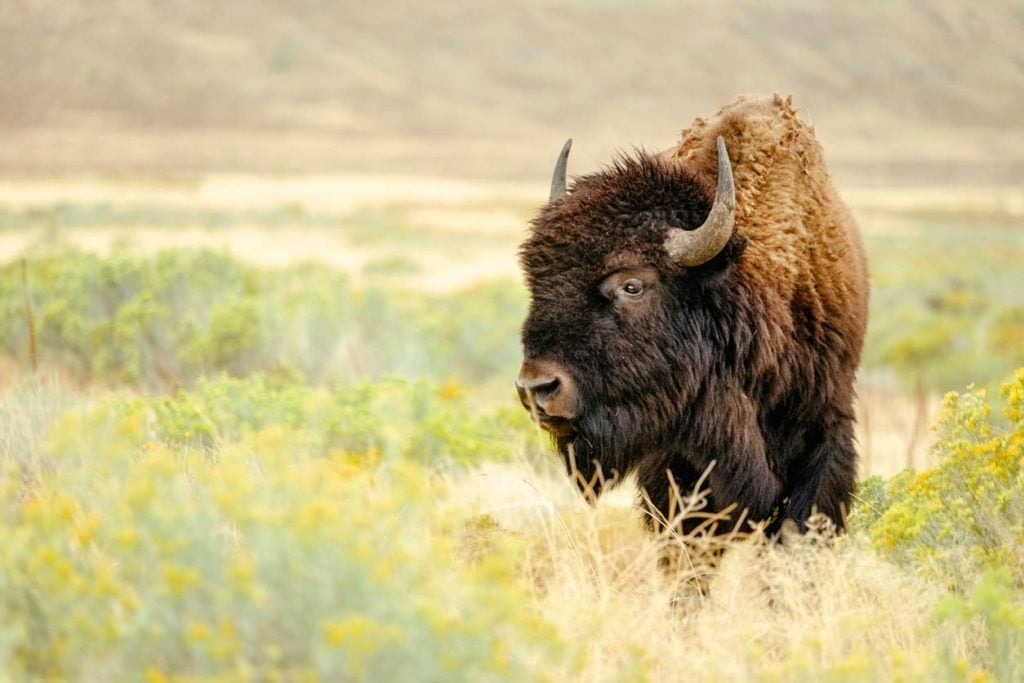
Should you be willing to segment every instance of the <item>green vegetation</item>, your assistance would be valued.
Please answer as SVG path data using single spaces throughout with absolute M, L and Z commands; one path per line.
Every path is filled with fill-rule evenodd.
M 868 241 L 872 277 L 871 314 L 864 363 L 866 373 L 893 372 L 908 390 L 920 388 L 932 391 L 947 391 L 974 383 L 995 388 L 1008 370 L 1024 362 L 1024 234 L 1005 223 L 944 222 L 920 219 L 905 223 L 903 231 L 888 235 L 872 235 Z
M 120 439 L 138 429 L 140 435 L 128 437 L 172 447 L 188 447 L 211 453 L 221 444 L 234 442 L 270 428 L 317 456 L 340 455 L 363 467 L 383 461 L 407 461 L 441 470 L 457 465 L 466 466 L 485 460 L 505 461 L 534 434 L 525 411 L 500 409 L 489 415 L 471 409 L 460 386 L 451 381 L 436 386 L 428 381 L 391 377 L 330 388 L 312 387 L 283 378 L 270 378 L 257 374 L 241 379 L 227 378 L 201 379 L 193 391 L 182 390 L 171 396 L 148 397 L 112 395 L 87 411 L 65 414 L 58 431 L 75 436 L 67 446 L 73 451 L 102 451 L 111 438 Z M 51 448 L 68 455 L 53 442 Z
M 275 270 L 257 269 L 221 252 L 172 249 L 147 258 L 123 250 L 106 257 L 66 250 L 28 260 L 28 296 L 34 308 L 39 356 L 83 381 L 163 390 L 192 385 L 201 376 L 221 372 L 241 377 L 256 371 L 302 376 L 315 383 L 394 374 L 456 380 L 470 388 L 499 386 L 514 375 L 519 356 L 518 328 L 527 304 L 520 284 L 500 281 L 445 295 L 417 294 L 375 281 L 357 288 L 346 275 L 324 267 L 298 266 Z M 871 320 L 863 368 L 869 378 L 893 374 L 907 391 L 946 391 L 973 383 L 994 388 L 1009 369 L 1024 363 L 1024 236 L 1002 224 L 970 225 L 971 239 L 964 244 L 964 225 L 911 221 L 903 233 L 868 238 L 872 270 Z M 27 365 L 29 349 L 20 263 L 0 265 L 0 351 Z M 368 263 L 365 272 L 380 277 L 417 271 L 417 263 L 393 254 Z M 389 232 L 364 221 L 360 230 L 370 236 Z
M 1003 385 L 1001 393 L 1007 403 L 1001 412 L 1008 425 L 996 420 L 983 391 L 947 395 L 937 429 L 939 439 L 935 449 L 940 461 L 937 466 L 920 474 L 908 469 L 887 482 L 875 477 L 861 484 L 861 507 L 857 518 L 859 526 L 866 530 L 875 546 L 896 558 L 920 564 L 962 589 L 979 571 L 1006 568 L 1014 584 L 1024 587 L 1024 369 L 1018 371 L 1014 380 Z
M 271 271 L 252 268 L 225 254 L 207 251 L 175 250 L 144 258 L 123 251 L 106 258 L 74 251 L 29 260 L 27 297 L 33 305 L 39 357 L 83 381 L 132 386 L 153 390 L 190 386 L 201 376 L 222 371 L 240 377 L 259 370 L 288 376 L 299 374 L 315 382 L 393 374 L 456 380 L 473 386 L 486 385 L 492 378 L 513 376 L 518 362 L 518 325 L 525 309 L 524 295 L 514 283 L 483 284 L 455 296 L 399 295 L 378 287 L 355 289 L 346 275 L 322 267 L 300 266 Z M 28 365 L 30 350 L 21 267 L 18 262 L 0 266 L 0 351 Z
M 280 393 L 256 381 L 243 388 L 231 383 L 209 385 L 198 395 L 149 404 L 113 398 L 57 418 L 28 463 L 23 453 L 3 452 L 0 494 L 0 535 L 4 548 L 0 569 L 0 672 L 18 678 L 165 680 L 185 675 L 204 680 L 526 680 L 537 656 L 556 664 L 567 657 L 556 632 L 531 612 L 525 587 L 516 581 L 512 539 L 498 539 L 478 562 L 462 562 L 459 537 L 471 522 L 451 511 L 455 498 L 436 504 L 445 487 L 434 467 L 451 451 L 474 443 L 461 428 L 436 434 L 437 412 L 418 417 L 409 430 L 428 437 L 401 441 L 416 449 L 414 459 L 380 457 L 392 442 L 356 418 L 332 449 L 290 426 L 303 398 L 297 389 Z M 233 425 L 246 424 L 236 438 L 223 437 L 215 448 L 171 447 L 199 402 L 214 403 L 239 390 Z M 347 412 L 375 387 L 347 392 L 327 424 Z M 404 399 L 414 403 L 424 399 L 420 387 L 409 387 Z
M 130 227 L 143 225 L 149 227 L 162 228 L 187 226 L 214 229 L 224 229 L 247 225 L 272 228 L 286 226 L 300 228 L 334 226 L 340 222 L 340 217 L 328 214 L 307 212 L 300 204 L 286 204 L 266 209 L 242 211 L 238 210 L 177 208 L 159 204 L 116 205 L 108 202 L 58 202 L 50 205 L 23 209 L 0 208 L 0 231 L 7 227 L 52 229 L 59 230 L 98 227 Z
M 514 493 L 480 495 L 481 465 L 512 460 L 514 478 L 549 479 L 521 456 L 542 449 L 519 419 L 474 417 L 456 388 L 396 379 L 327 389 L 259 376 L 202 380 L 195 390 L 154 398 L 117 394 L 74 400 L 32 381 L 0 395 L 0 433 L 22 438 L 0 440 L 0 542 L 0 660 L 9 676 L 89 680 L 99 672 L 116 679 L 181 680 L 319 679 L 382 680 L 656 680 L 686 662 L 670 652 L 686 638 L 742 647 L 740 657 L 702 663 L 697 680 L 739 676 L 759 680 L 1019 680 L 1024 632 L 1024 369 L 1004 387 L 1006 423 L 995 419 L 979 395 L 950 396 L 940 430 L 941 463 L 933 471 L 864 484 L 851 537 L 823 545 L 819 536 L 774 547 L 754 537 L 730 549 L 708 601 L 693 599 L 697 575 L 685 570 L 674 578 L 658 568 L 659 540 L 644 534 L 629 509 L 590 510 L 573 496 L 547 498 L 527 522 L 503 514 L 502 494 L 514 505 L 530 504 Z M 898 606 L 875 602 L 881 592 L 896 600 L 920 591 L 904 631 L 862 629 Z M 723 629 L 719 595 L 741 599 L 740 620 Z M 753 636 L 741 624 L 760 619 L 790 631 Z M 642 614 L 650 631 L 628 628 Z
M 677 678 L 682 670 L 697 680 L 854 681 L 1021 680 L 1024 630 L 1024 370 L 994 390 L 1024 358 L 1024 241 L 1004 224 L 976 225 L 965 244 L 958 227 L 927 216 L 916 229 L 869 237 L 874 284 L 864 381 L 897 381 L 907 393 L 946 390 L 974 382 L 984 388 L 948 396 L 936 431 L 935 468 L 862 483 L 848 536 L 834 540 L 826 527 L 780 545 L 756 536 L 734 542 L 714 568 L 717 541 L 655 537 L 645 532 L 627 494 L 588 508 L 568 485 L 548 445 L 514 401 L 510 384 L 519 360 L 518 329 L 527 301 L 519 283 L 498 281 L 440 295 L 412 291 L 401 279 L 421 263 L 381 249 L 357 276 L 310 264 L 263 270 L 222 252 L 179 248 L 146 256 L 120 248 L 105 257 L 64 248 L 29 254 L 24 287 L 20 261 L 0 266 L 0 359 L 19 376 L 0 390 L 0 679 L 199 681 L 289 680 L 645 681 Z M 417 246 L 415 230 L 381 236 L 389 216 L 363 213 L 351 238 Z M 39 372 L 33 374 L 26 297 L 31 306 Z M 681 549 L 683 561 L 667 572 L 660 560 Z M 87 227 L 88 216 L 75 215 L 57 228 Z

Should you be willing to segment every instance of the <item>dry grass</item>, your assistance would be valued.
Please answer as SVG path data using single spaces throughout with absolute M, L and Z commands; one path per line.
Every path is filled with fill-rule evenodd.
M 914 396 L 895 389 L 876 384 L 862 384 L 858 387 L 857 418 L 857 437 L 860 459 L 860 474 L 862 478 L 878 475 L 888 477 L 908 467 L 925 469 L 934 464 L 930 451 L 935 439 L 930 427 L 938 413 L 941 405 L 941 397 L 933 394 Z
M 181 246 L 221 249 L 254 265 L 276 267 L 298 262 L 318 263 L 350 272 L 359 282 L 374 265 L 399 255 L 411 265 L 389 281 L 433 292 L 450 292 L 484 279 L 519 279 L 516 249 L 526 233 L 528 219 L 547 193 L 542 184 L 387 175 L 352 175 L 269 177 L 213 174 L 179 182 L 149 180 L 133 182 L 100 179 L 0 180 L 0 207 L 15 212 L 40 211 L 62 206 L 133 211 L 140 216 L 132 224 L 22 227 L 0 225 L 0 261 L 16 260 L 27 251 L 60 242 L 89 252 L 104 253 L 125 246 L 144 254 Z M 905 189 L 849 188 L 843 191 L 866 233 L 887 234 L 923 230 L 924 222 L 907 219 L 928 212 L 1019 221 L 1024 214 L 1024 193 L 1018 188 L 975 188 L 960 186 Z M 166 225 L 166 214 L 208 211 L 225 215 L 274 210 L 319 217 L 319 225 L 295 225 L 286 217 L 272 224 L 236 220 L 225 226 L 189 223 Z M 389 227 L 363 227 L 367 215 L 382 215 L 400 226 L 405 237 L 389 236 Z
M 545 187 L 512 183 L 463 181 L 399 176 L 347 175 L 278 179 L 238 176 L 213 176 L 187 183 L 159 182 L 128 183 L 98 180 L 0 181 L 0 207 L 16 212 L 40 211 L 67 205 L 89 210 L 99 208 L 136 212 L 138 219 L 125 225 L 45 225 L 7 230 L 0 224 L 0 261 L 15 260 L 26 252 L 60 243 L 89 252 L 104 254 L 123 246 L 145 255 L 176 247 L 221 249 L 253 265 L 275 267 L 304 262 L 321 264 L 349 272 L 358 283 L 373 266 L 400 255 L 410 266 L 390 281 L 433 292 L 453 291 L 483 280 L 519 278 L 516 250 L 532 209 L 545 194 Z M 223 215 L 275 210 L 317 217 L 318 225 L 296 225 L 286 217 L 272 224 L 235 220 L 223 227 L 190 223 L 166 225 L 166 217 L 186 212 L 212 212 Z M 378 228 L 364 223 L 378 215 L 398 225 L 411 240 L 389 232 L 390 224 Z
M 858 536 L 832 540 L 826 532 L 771 545 L 758 535 L 730 543 L 716 570 L 711 570 L 713 544 L 690 545 L 688 559 L 669 572 L 662 565 L 667 541 L 643 530 L 639 514 L 631 507 L 631 482 L 589 508 L 563 478 L 543 474 L 526 464 L 490 467 L 454 481 L 454 488 L 471 494 L 475 509 L 524 539 L 523 571 L 532 581 L 537 608 L 573 643 L 586 643 L 586 660 L 578 681 L 622 681 L 631 670 L 648 672 L 653 680 L 740 681 L 817 679 L 846 665 L 862 673 L 869 664 L 883 678 L 891 678 L 894 657 L 938 652 L 941 647 L 928 633 L 927 621 L 945 589 L 878 557 Z

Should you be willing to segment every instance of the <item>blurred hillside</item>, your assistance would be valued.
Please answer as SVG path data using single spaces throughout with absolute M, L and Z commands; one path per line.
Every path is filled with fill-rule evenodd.
M 889 3 L 737 2 L 585 2 L 581 0 L 508 3 L 327 2 L 310 0 L 111 0 L 102 3 L 18 0 L 0 6 L 0 173 L 7 176 L 92 173 L 169 176 L 217 172 L 381 172 L 530 179 L 546 174 L 562 139 L 575 137 L 574 168 L 581 171 L 631 146 L 664 147 L 697 115 L 708 115 L 738 93 L 788 92 L 815 124 L 841 181 L 862 184 L 897 183 L 1020 184 L 1024 176 L 1024 8 L 1018 1 L 965 3 L 952 0 Z

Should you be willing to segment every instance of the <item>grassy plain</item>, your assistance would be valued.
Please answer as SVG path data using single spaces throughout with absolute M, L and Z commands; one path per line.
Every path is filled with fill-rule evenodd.
M 1024 641 L 1024 376 L 1012 374 L 1024 361 L 1024 200 L 1019 190 L 953 189 L 847 193 L 865 232 L 874 278 L 872 320 L 860 390 L 861 487 L 850 536 L 830 541 L 827 530 L 774 546 L 755 536 L 734 542 L 719 569 L 710 568 L 708 541 L 655 537 L 644 532 L 627 485 L 591 509 L 576 495 L 514 398 L 510 383 L 519 360 L 517 331 L 526 303 L 514 256 L 530 213 L 545 189 L 527 184 L 349 176 L 272 179 L 237 177 L 166 183 L 5 181 L 0 187 L 0 566 L 0 673 L 10 677 L 85 680 L 672 680 L 684 675 L 699 680 L 1021 680 Z M 683 553 L 673 572 L 658 566 L 667 546 Z M 941 399 L 972 384 L 988 393 Z

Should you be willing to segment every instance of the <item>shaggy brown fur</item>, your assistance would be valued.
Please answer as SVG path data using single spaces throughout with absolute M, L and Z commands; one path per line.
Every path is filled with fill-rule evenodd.
M 568 469 L 582 479 L 619 477 L 634 470 L 656 517 L 670 517 L 676 508 L 672 482 L 687 494 L 710 464 L 711 509 L 722 510 L 735 503 L 755 520 L 792 518 L 803 527 L 814 506 L 842 527 L 855 476 L 853 385 L 866 325 L 868 284 L 863 251 L 854 222 L 833 187 L 812 128 L 798 119 L 789 99 L 738 99 L 709 120 L 697 119 L 673 150 L 623 159 L 599 173 L 577 179 L 568 195 L 545 206 L 533 223 L 533 233 L 520 249 L 532 301 L 523 329 L 524 357 L 557 364 L 573 378 L 580 394 L 580 412 L 570 426 L 552 430 Z M 702 266 L 685 270 L 668 259 L 662 244 L 669 228 L 695 229 L 706 218 L 716 191 L 716 136 L 723 135 L 733 164 L 737 205 L 734 237 L 718 256 Z M 641 296 L 626 296 L 618 286 L 627 278 L 643 283 Z

